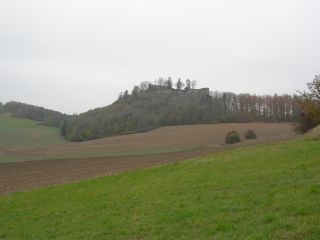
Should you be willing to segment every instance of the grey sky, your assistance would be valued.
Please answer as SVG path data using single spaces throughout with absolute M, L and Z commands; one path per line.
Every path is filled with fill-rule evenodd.
M 184 0 L 100 0 L 32 0 L 26 1 L 0 0 L 0 101 L 5 102 L 15 100 L 42 106 L 69 113 L 77 113 L 112 103 L 121 91 L 132 87 L 142 81 L 152 81 L 159 76 L 197 80 L 200 87 L 209 87 L 214 90 L 263 94 L 284 93 L 294 93 L 299 89 L 304 89 L 306 82 L 311 80 L 316 73 L 320 73 L 320 0 L 219 0 L 196 0 L 192 1 Z

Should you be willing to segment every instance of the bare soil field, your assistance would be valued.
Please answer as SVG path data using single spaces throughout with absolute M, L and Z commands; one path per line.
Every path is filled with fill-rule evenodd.
M 162 127 L 149 132 L 119 136 L 83 142 L 70 143 L 51 145 L 46 145 L 31 147 L 14 147 L 0 148 L 0 158 L 11 157 L 17 157 L 17 161 L 24 161 L 34 157 L 49 159 L 71 157 L 77 157 L 83 153 L 91 153 L 95 154 L 112 152 L 131 151 L 153 149 L 187 148 L 190 147 L 209 146 L 209 147 L 223 144 L 227 132 L 233 130 L 239 131 L 242 137 L 247 129 L 252 129 L 256 132 L 259 139 L 264 138 L 293 135 L 291 123 L 227 123 L 225 124 L 214 124 L 192 125 L 178 126 Z
M 84 152 L 119 151 L 139 149 L 148 149 L 189 147 L 191 148 L 182 151 L 157 154 L 149 154 L 138 156 L 89 157 L 77 158 L 53 159 L 4 163 L 0 164 L 0 194 L 6 194 L 12 192 L 25 190 L 55 184 L 77 181 L 83 179 L 114 174 L 130 170 L 164 164 L 202 156 L 225 149 L 252 145 L 293 138 L 292 125 L 287 123 L 243 123 L 239 124 L 214 124 L 166 127 L 145 133 L 114 137 L 79 143 L 69 143 L 61 145 L 55 145 L 33 148 L 2 148 L 0 154 L 5 155 L 34 156 L 36 155 L 50 157 L 58 153 L 63 154 L 77 152 Z M 258 136 L 258 140 L 249 140 L 233 145 L 223 145 L 225 134 L 231 130 L 236 130 L 240 132 L 242 136 L 247 129 L 254 129 Z

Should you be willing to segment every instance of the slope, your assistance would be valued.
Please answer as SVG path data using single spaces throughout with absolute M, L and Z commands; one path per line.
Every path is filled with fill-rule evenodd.
M 299 139 L 275 144 L 263 145 L 218 153 L 207 157 L 151 169 L 132 172 L 72 184 L 50 187 L 34 191 L 13 194 L 8 196 L 0 197 L 0 239 L 7 239 L 320 239 L 320 233 L 320 184 L 320 153 L 319 142 Z
M 64 141 L 60 134 L 59 129 L 57 128 L 40 125 L 36 122 L 31 120 L 11 117 L 9 116 L 0 116 L 0 148 L 7 147 L 15 147 L 30 146 L 48 144 L 52 144 L 63 143 Z

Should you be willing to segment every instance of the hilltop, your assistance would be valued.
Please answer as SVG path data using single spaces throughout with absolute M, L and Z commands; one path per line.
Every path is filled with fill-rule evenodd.
M 124 134 L 136 133 L 151 130 L 163 126 L 211 123 L 216 123 L 259 122 L 290 122 L 295 121 L 298 117 L 298 111 L 296 103 L 296 96 L 287 95 L 259 96 L 252 94 L 236 94 L 228 92 L 210 92 L 209 88 L 194 89 L 195 85 L 189 80 L 187 80 L 184 89 L 182 83 L 179 78 L 175 89 L 170 78 L 167 80 L 161 79 L 156 83 L 143 82 L 139 86 L 135 86 L 131 92 L 126 91 L 120 94 L 119 98 L 112 104 L 108 106 L 94 109 L 71 118 L 63 125 L 63 131 L 67 140 L 74 141 L 81 141 Z
M 212 92 L 207 88 L 195 88 L 196 83 L 187 79 L 185 84 L 179 79 L 175 86 L 170 78 L 166 79 L 160 78 L 157 82 L 153 83 L 149 82 L 143 82 L 139 86 L 135 86 L 131 92 L 125 91 L 119 95 L 118 99 L 110 105 L 94 109 L 78 115 L 66 115 L 59 112 L 28 104 L 16 102 L 9 102 L 4 105 L 0 104 L 0 112 L 8 114 L 14 117 L 30 119 L 38 122 L 43 125 L 52 126 L 61 128 L 62 135 L 69 141 L 82 141 L 100 138 L 148 131 L 162 126 L 185 125 L 195 124 L 259 122 L 291 122 L 296 121 L 299 117 L 299 113 L 297 103 L 297 96 L 293 96 L 285 94 L 272 96 L 268 95 L 258 96 L 254 94 L 237 94 L 229 92 Z

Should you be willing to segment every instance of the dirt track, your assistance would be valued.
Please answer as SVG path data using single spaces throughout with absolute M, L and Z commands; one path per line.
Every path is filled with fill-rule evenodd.
M 199 148 L 190 151 L 171 153 L 165 153 L 156 155 L 134 156 L 121 157 L 99 158 L 68 159 L 33 161 L 29 161 L 5 164 L 0 164 L 0 194 L 6 194 L 12 192 L 21 191 L 39 187 L 76 181 L 83 179 L 114 174 L 135 169 L 161 165 L 162 164 L 170 163 L 201 156 L 226 149 L 240 147 L 286 139 L 294 137 L 291 135 L 285 135 L 287 136 L 269 137 L 263 138 L 256 140 L 245 141 L 241 143 L 232 145 L 223 145 Z

